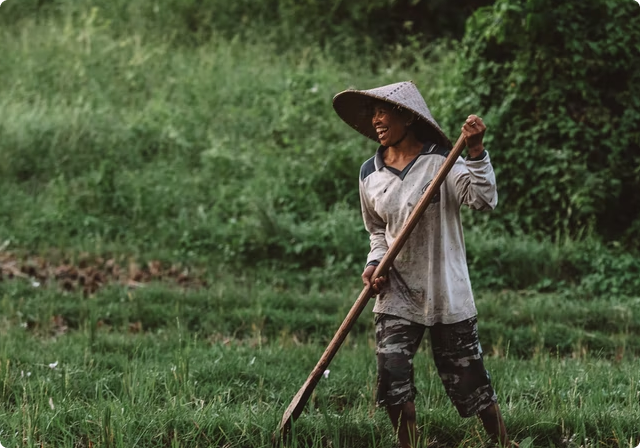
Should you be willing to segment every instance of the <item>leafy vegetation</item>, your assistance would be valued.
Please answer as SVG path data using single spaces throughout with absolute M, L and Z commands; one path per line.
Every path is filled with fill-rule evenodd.
M 0 232 L 12 247 L 38 251 L 63 247 L 68 251 L 117 252 L 139 257 L 202 263 L 212 260 L 243 265 L 276 265 L 280 268 L 324 268 L 336 273 L 358 275 L 367 243 L 359 214 L 355 174 L 360 164 L 375 148 L 342 124 L 330 108 L 331 95 L 351 85 L 369 86 L 413 77 L 447 124 L 453 113 L 447 95 L 451 87 L 443 73 L 456 72 L 458 61 L 449 45 L 430 46 L 429 57 L 416 41 L 385 53 L 385 72 L 372 74 L 366 66 L 367 56 L 340 63 L 319 47 L 302 47 L 277 56 L 271 42 L 251 43 L 212 36 L 198 47 L 175 50 L 170 36 L 162 38 L 140 31 L 131 35 L 120 35 L 104 9 L 77 9 L 66 21 L 50 21 L 45 29 L 33 18 L 22 19 L 19 34 L 5 30 L 2 99 L 0 111 L 0 176 L 5 194 L 0 197 Z M 586 234 L 587 244 L 550 242 L 518 233 L 504 237 L 504 228 L 536 230 L 526 222 L 544 215 L 537 206 L 522 211 L 510 195 L 513 180 L 522 178 L 505 159 L 520 149 L 491 140 L 507 134 L 488 132 L 499 176 L 501 203 L 497 213 L 464 215 L 470 229 L 470 263 L 478 286 L 528 288 L 540 285 L 552 288 L 579 283 L 605 269 L 606 280 L 630 294 L 636 287 L 637 262 L 628 254 L 626 263 L 618 260 L 628 246 L 616 248 L 597 243 L 598 233 Z M 536 269 L 521 269 L 535 253 L 545 253 Z M 567 183 L 549 179 L 553 187 L 576 193 Z M 493 119 L 490 111 L 486 119 L 494 129 Z M 502 235 L 486 239 L 498 229 Z M 561 226 L 551 230 L 567 234 Z M 613 183 L 619 177 L 607 175 Z
M 488 133 L 487 146 L 497 148 L 492 154 L 500 181 L 500 191 L 503 198 L 499 220 L 507 228 L 554 236 L 578 238 L 590 232 L 609 241 L 618 241 L 628 247 L 638 249 L 636 234 L 640 225 L 640 202 L 634 193 L 640 186 L 640 134 L 635 124 L 640 117 L 640 46 L 640 12 L 636 3 L 607 0 L 555 3 L 544 0 L 518 2 L 499 0 L 492 6 L 479 10 L 469 22 L 454 73 L 457 77 L 450 93 L 459 113 L 445 117 L 450 119 L 469 110 L 482 110 L 486 120 L 496 132 Z
M 355 45 L 360 50 L 375 51 L 379 45 L 392 45 L 398 42 L 405 43 L 416 35 L 426 40 L 441 37 L 461 37 L 464 32 L 465 19 L 478 7 L 490 4 L 490 0 L 464 0 L 454 5 L 447 1 L 403 0 L 374 0 L 336 1 L 329 4 L 319 0 L 237 0 L 233 2 L 218 0 L 203 2 L 195 0 L 161 0 L 151 3 L 140 3 L 123 0 L 93 2 L 85 0 L 27 0 L 6 5 L 7 15 L 0 19 L 8 23 L 21 19 L 37 18 L 46 20 L 61 18 L 74 21 L 85 11 L 95 8 L 99 13 L 98 22 L 116 35 L 126 35 L 132 27 L 155 37 L 168 34 L 163 30 L 171 30 L 168 37 L 177 46 L 201 45 L 217 34 L 230 38 L 268 40 L 283 48 L 302 45 L 325 45 L 338 50 L 337 57 L 349 56 L 342 52 Z

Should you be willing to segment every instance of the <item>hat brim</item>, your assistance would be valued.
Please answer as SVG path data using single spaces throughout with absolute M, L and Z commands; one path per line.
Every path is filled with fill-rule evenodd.
M 378 100 L 406 110 L 410 110 L 418 119 L 412 126 L 418 139 L 422 141 L 431 141 L 449 149 L 453 148 L 451 142 L 441 130 L 430 123 L 429 119 L 418 112 L 409 108 L 405 105 L 394 102 L 384 97 L 377 96 L 366 91 L 356 90 L 346 90 L 334 96 L 333 101 L 333 105 L 334 109 L 341 119 L 363 135 L 372 140 L 379 143 L 378 137 L 371 120 L 370 107 L 373 100 Z

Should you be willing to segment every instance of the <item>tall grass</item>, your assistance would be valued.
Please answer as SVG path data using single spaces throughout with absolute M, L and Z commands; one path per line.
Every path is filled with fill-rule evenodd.
M 0 234 L 15 247 L 40 250 L 55 246 L 95 252 L 113 250 L 138 255 L 151 252 L 168 258 L 221 260 L 248 263 L 281 261 L 304 268 L 337 264 L 339 269 L 360 264 L 366 245 L 358 209 L 357 176 L 360 165 L 376 148 L 354 133 L 332 112 L 331 97 L 348 86 L 366 86 L 414 77 L 414 70 L 401 68 L 398 54 L 385 55 L 385 73 L 374 75 L 369 71 L 365 57 L 338 64 L 329 51 L 311 46 L 278 53 L 270 41 L 250 43 L 213 34 L 199 46 L 174 48 L 171 36 L 159 36 L 134 27 L 130 33 L 111 33 L 114 23 L 102 18 L 102 9 L 78 9 L 65 20 L 49 20 L 44 28 L 37 19 L 23 19 L 18 27 L 5 29 L 0 112 L 0 175 L 6 193 L 0 200 L 0 208 L 6 212 L 0 220 Z M 421 76 L 437 79 L 437 65 L 427 67 Z
M 213 34 L 198 46 L 175 47 L 172 35 L 157 35 L 141 27 L 124 34 L 102 9 L 78 8 L 58 19 L 26 16 L 18 26 L 3 28 L 3 61 L 0 71 L 0 180 L 4 194 L 0 196 L 0 238 L 14 248 L 35 251 L 63 248 L 67 251 L 112 252 L 205 264 L 224 262 L 239 265 L 268 265 L 289 269 L 325 269 L 333 275 L 357 275 L 368 247 L 357 199 L 357 174 L 360 165 L 376 148 L 341 122 L 331 108 L 332 95 L 348 86 L 369 87 L 402 79 L 415 79 L 437 115 L 451 111 L 442 94 L 455 57 L 455 47 L 444 45 L 421 48 L 417 42 L 375 55 L 355 55 L 339 63 L 329 50 L 307 45 L 278 53 L 271 41 L 249 42 Z M 612 289 L 629 295 L 637 288 L 639 265 L 631 255 L 617 262 L 618 254 L 602 247 L 594 251 L 585 246 L 551 244 L 524 236 L 505 236 L 493 229 L 490 214 L 483 220 L 474 220 L 468 239 L 472 279 L 479 287 L 542 288 L 558 289 L 565 283 L 580 283 L 591 273 L 590 287 L 603 294 Z M 369 69 L 374 59 L 379 71 Z
M 356 210 L 344 212 L 356 204 L 356 176 L 359 165 L 371 150 L 363 141 L 345 138 L 350 130 L 330 111 L 331 96 L 364 75 L 353 66 L 337 66 L 318 49 L 310 48 L 287 54 L 275 54 L 271 43 L 249 44 L 214 36 L 200 47 L 177 50 L 170 45 L 170 39 L 148 41 L 148 37 L 136 31 L 115 37 L 108 32 L 109 24 L 100 22 L 100 10 L 83 11 L 78 25 L 53 22 L 42 28 L 35 20 L 24 20 L 18 30 L 6 30 L 3 35 L 4 54 L 1 114 L 0 173 L 5 190 L 0 206 L 4 211 L 0 232 L 16 246 L 37 249 L 50 246 L 79 247 L 99 250 L 113 246 L 136 252 L 168 250 L 178 257 L 218 255 L 251 259 L 288 252 L 315 257 L 318 246 L 332 245 L 342 257 L 353 250 L 351 234 L 361 228 Z M 353 181 L 345 183 L 337 173 L 344 170 L 353 173 Z M 319 234 L 316 241 L 306 243 L 308 233 Z
M 315 364 L 357 292 L 353 284 L 321 290 L 316 287 L 289 286 L 268 277 L 239 282 L 234 276 L 220 275 L 216 285 L 201 291 L 170 291 L 157 285 L 137 290 L 103 289 L 90 298 L 14 281 L 0 283 L 0 394 L 0 441 L 4 446 L 123 447 L 166 447 L 170 446 L 267 447 L 285 408 Z M 587 306 L 567 297 L 561 309 L 559 296 L 507 294 L 479 296 L 480 332 L 487 363 L 510 430 L 516 440 L 527 440 L 535 446 L 631 447 L 638 443 L 637 424 L 640 414 L 640 377 L 636 369 L 638 348 L 631 343 L 638 330 L 638 303 L 624 305 L 596 301 Z M 336 446 L 363 447 L 391 446 L 392 429 L 383 411 L 374 409 L 375 365 L 371 314 L 366 310 L 314 393 L 302 417 L 297 421 L 291 446 L 319 447 Z M 478 420 L 460 420 L 441 387 L 426 340 L 416 359 L 419 423 L 424 441 L 432 446 L 482 446 L 487 442 Z M 566 347 L 553 336 L 558 329 L 585 338 Z M 610 349 L 598 348 L 609 343 Z

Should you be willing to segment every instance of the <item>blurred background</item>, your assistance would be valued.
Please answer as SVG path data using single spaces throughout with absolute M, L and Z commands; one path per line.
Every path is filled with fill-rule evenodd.
M 498 176 L 500 204 L 494 213 L 464 215 L 476 283 L 521 287 L 563 281 L 576 282 L 600 272 L 597 282 L 611 282 L 611 271 L 640 273 L 640 262 L 626 254 L 638 254 L 640 223 L 640 92 L 640 9 L 634 1 L 598 0 L 557 4 L 544 0 L 466 0 L 461 2 L 406 0 L 343 1 L 295 0 L 188 0 L 124 1 L 8 0 L 0 11 L 2 57 L 0 67 L 0 234 L 6 247 L 33 252 L 51 250 L 123 253 L 200 264 L 208 263 L 359 273 L 368 247 L 359 212 L 356 177 L 360 166 L 377 148 L 341 122 L 330 105 L 334 94 L 346 88 L 369 88 L 410 78 L 418 85 L 435 117 L 454 141 L 464 117 L 473 112 L 482 116 L 489 128 L 486 139 Z M 640 275 L 622 281 L 632 290 L 640 286 Z

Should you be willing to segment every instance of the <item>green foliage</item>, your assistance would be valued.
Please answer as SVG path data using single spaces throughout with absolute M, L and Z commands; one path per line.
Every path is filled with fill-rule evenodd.
M 562 264 L 566 273 L 573 274 L 580 271 L 580 286 L 587 295 L 608 295 L 615 296 L 619 294 L 632 295 L 637 295 L 640 290 L 640 259 L 635 254 L 616 248 L 608 250 L 600 244 L 593 242 L 584 246 L 582 250 L 566 251 Z
M 410 36 L 420 35 L 425 41 L 441 37 L 459 37 L 464 33 L 464 21 L 478 7 L 490 4 L 490 0 L 466 0 L 453 4 L 447 1 L 405 0 L 359 0 L 355 1 L 289 0 L 212 0 L 208 1 L 188 0 L 163 0 L 151 2 L 68 0 L 26 0 L 7 4 L 0 21 L 9 24 L 24 19 L 49 20 L 60 16 L 74 22 L 88 10 L 97 10 L 99 19 L 95 23 L 108 28 L 116 35 L 123 35 L 134 29 L 147 35 L 163 35 L 178 45 L 199 45 L 210 39 L 212 35 L 221 34 L 229 38 L 240 37 L 246 39 L 274 41 L 282 49 L 292 46 L 318 44 L 340 50 L 354 46 L 361 50 L 376 52 L 380 45 L 391 46 L 404 41 Z M 346 56 L 341 51 L 336 56 Z
M 365 253 L 366 240 L 352 237 L 363 229 L 357 208 L 357 171 L 367 155 L 361 141 L 344 139 L 350 130 L 338 121 L 330 106 L 331 95 L 347 83 L 339 70 L 315 70 L 316 65 L 329 66 L 320 50 L 297 52 L 278 59 L 269 44 L 251 45 L 216 38 L 200 49 L 175 52 L 162 41 L 149 46 L 139 34 L 114 40 L 88 18 L 82 28 L 54 26 L 48 32 L 32 24 L 23 26 L 34 33 L 24 47 L 16 37 L 6 39 L 3 97 L 0 113 L 0 175 L 6 194 L 1 197 L 0 234 L 14 246 L 31 248 L 81 245 L 91 251 L 127 246 L 126 252 L 167 252 L 178 258 L 212 258 L 253 263 L 274 260 L 304 267 L 334 264 L 338 270 L 353 266 L 353 254 Z M 24 71 L 29 65 L 38 66 L 39 70 Z M 258 73 L 263 82 L 255 84 Z
M 636 296 L 640 290 L 640 258 L 621 247 L 607 246 L 593 238 L 577 241 L 554 242 L 547 240 L 539 241 L 528 235 L 520 234 L 515 236 L 503 235 L 488 236 L 476 228 L 466 233 L 467 255 L 472 283 L 476 289 L 525 289 L 543 291 L 559 291 L 576 286 L 583 298 L 600 297 Z
M 264 265 L 305 271 L 323 269 L 327 276 L 358 276 L 368 247 L 357 198 L 357 172 L 376 147 L 342 123 L 331 108 L 332 95 L 351 86 L 366 88 L 403 79 L 415 79 L 437 119 L 448 129 L 457 129 L 463 116 L 476 108 L 472 103 L 500 97 L 503 79 L 519 79 L 528 89 L 537 78 L 522 75 L 520 52 L 511 51 L 512 60 L 477 63 L 478 70 L 495 76 L 480 86 L 494 90 L 460 98 L 470 82 L 458 80 L 457 70 L 470 77 L 475 56 L 460 60 L 458 44 L 444 41 L 426 46 L 416 37 L 376 56 L 351 52 L 337 58 L 335 52 L 301 44 L 283 51 L 266 36 L 264 43 L 225 38 L 213 31 L 198 38 L 198 46 L 185 45 L 176 50 L 176 34 L 158 34 L 147 25 L 154 4 L 115 2 L 91 8 L 89 3 L 57 1 L 5 3 L 0 21 L 15 14 L 20 26 L 3 27 L 3 62 L 0 66 L 0 183 L 5 194 L 0 195 L 0 244 L 31 250 L 62 248 L 72 251 L 111 252 L 197 263 L 226 262 L 241 266 Z M 579 134 L 566 141 L 568 150 L 556 151 L 553 165 L 538 158 L 547 147 L 523 149 L 532 155 L 524 158 L 504 141 L 531 118 L 515 106 L 534 99 L 517 97 L 486 112 L 490 128 L 487 138 L 498 174 L 501 200 L 497 212 L 465 214 L 470 269 L 475 288 L 509 288 L 557 291 L 568 285 L 582 285 L 586 295 L 633 294 L 637 287 L 637 261 L 625 252 L 634 240 L 615 248 L 597 244 L 600 233 L 618 234 L 606 215 L 630 221 L 638 208 L 630 191 L 637 179 L 634 163 L 618 163 L 621 157 L 634 161 L 633 145 L 605 146 L 598 153 L 617 163 L 595 172 L 581 161 L 591 150 L 574 155 L 578 142 L 596 134 Z M 599 231 L 582 234 L 584 245 L 529 237 L 519 231 L 551 230 L 572 235 L 589 222 Z M 576 200 L 569 220 L 559 221 L 555 198 Z M 577 166 L 600 184 L 612 186 L 588 191 L 576 172 Z M 206 8 L 207 2 L 183 2 L 173 10 L 158 3 L 159 15 L 179 12 L 181 7 Z M 613 207 L 615 191 L 628 196 L 620 213 L 605 213 L 603 207 Z M 509 42 L 489 36 L 474 43 L 487 51 Z M 635 139 L 634 127 L 627 132 L 610 132 L 611 137 Z M 571 173 L 561 182 L 540 172 L 566 172 Z M 538 121 L 539 129 L 557 126 L 557 118 Z M 497 36 L 506 19 L 484 29 Z M 612 82 L 594 91 L 611 96 Z M 516 118 L 502 125 L 494 121 L 509 114 Z M 599 195 L 599 208 L 582 206 Z M 516 5 L 500 14 L 522 12 L 524 7 Z M 536 139 L 543 143 L 556 134 L 542 133 Z M 135 31 L 124 33 L 124 26 L 136 22 Z M 312 2 L 288 6 L 299 8 L 318 6 Z M 176 24 L 176 33 L 196 36 Z M 617 102 L 634 101 L 620 93 Z M 488 9 L 474 20 L 490 16 Z M 514 131 L 492 132 L 499 127 Z M 451 103 L 452 92 L 460 101 Z
M 478 11 L 469 21 L 450 94 L 455 99 L 456 115 L 447 117 L 447 126 L 457 125 L 460 115 L 478 111 L 489 125 L 486 143 L 496 167 L 501 198 L 499 218 L 507 229 L 520 228 L 527 232 L 578 237 L 587 229 L 607 239 L 624 241 L 627 245 L 638 248 L 635 232 L 640 224 L 640 203 L 636 192 L 640 186 L 640 133 L 636 124 L 640 118 L 640 10 L 633 1 L 598 0 L 586 2 L 575 1 L 556 3 L 545 0 L 512 1 L 498 0 L 495 5 Z

